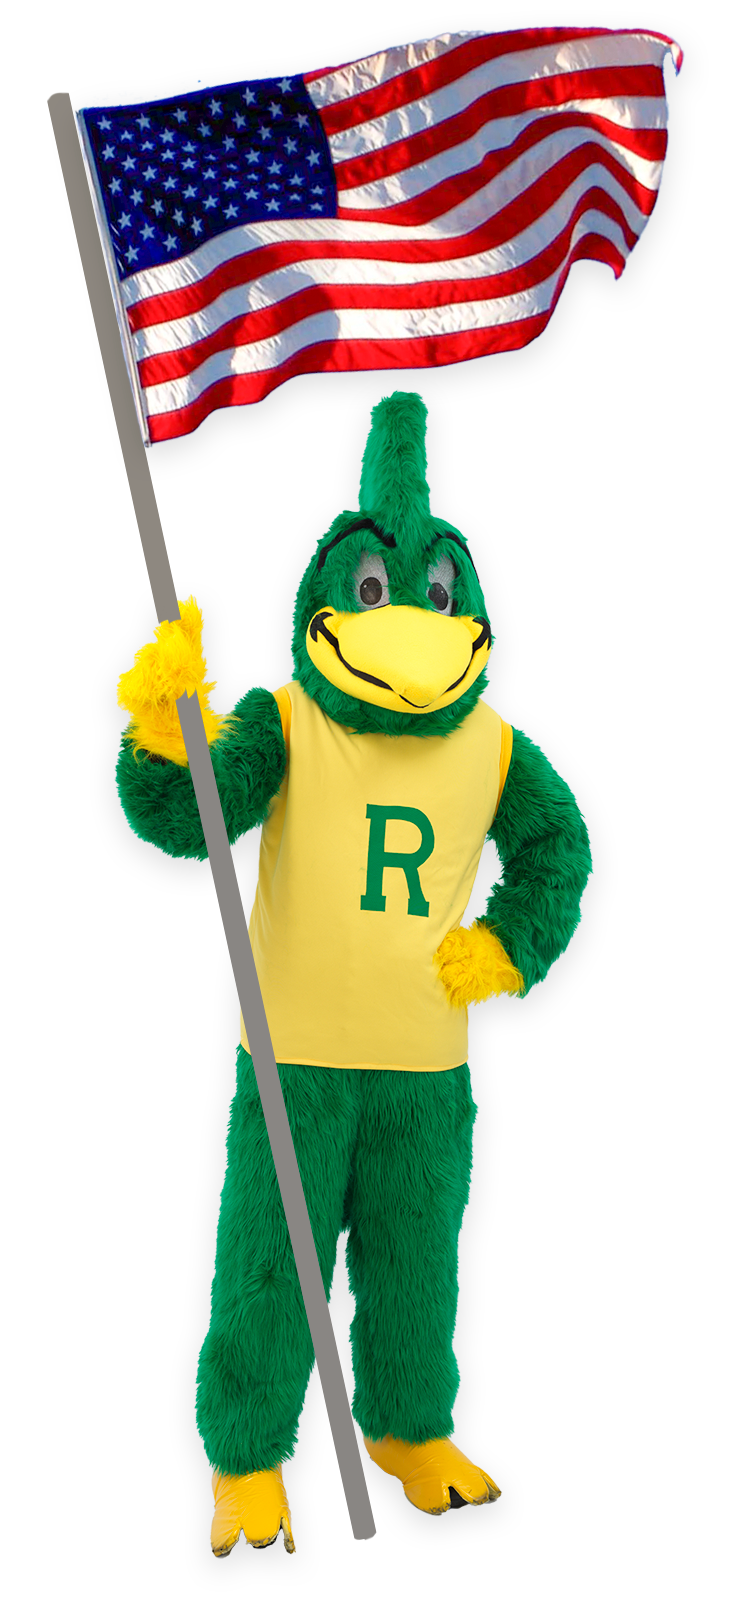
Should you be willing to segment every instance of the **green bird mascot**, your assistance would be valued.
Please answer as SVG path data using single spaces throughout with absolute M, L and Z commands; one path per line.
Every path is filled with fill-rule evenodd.
M 322 538 L 299 586 L 293 638 L 294 680 L 276 693 L 252 688 L 225 720 L 211 711 L 201 648 L 201 614 L 190 600 L 178 621 L 162 624 L 120 683 L 120 701 L 131 713 L 117 768 L 120 799 L 133 831 L 173 856 L 204 859 L 206 850 L 175 704 L 182 691 L 198 688 L 229 839 L 263 825 L 251 938 L 324 1283 L 330 1287 L 339 1232 L 348 1230 L 347 1258 L 355 1311 L 351 1334 L 355 1384 L 353 1410 L 372 1461 L 400 1480 L 413 1506 L 432 1514 L 497 1498 L 499 1488 L 450 1441 L 458 1372 L 452 1346 L 457 1300 L 457 1242 L 469 1185 L 474 1107 L 467 1064 L 467 1005 L 504 991 L 525 997 L 571 940 L 590 863 L 588 835 L 573 796 L 539 749 L 481 700 L 492 638 L 480 580 L 464 535 L 430 511 L 425 448 L 426 409 L 419 395 L 398 392 L 376 405 L 362 467 L 359 510 L 342 512 Z M 243 1533 L 254 1546 L 294 1542 L 280 1466 L 293 1452 L 313 1351 L 243 1025 L 221 1205 L 210 1327 L 199 1358 L 198 1425 L 214 1472 L 213 1551 L 224 1556 Z M 486 837 L 495 842 L 504 871 L 482 915 L 470 929 L 461 925 Z

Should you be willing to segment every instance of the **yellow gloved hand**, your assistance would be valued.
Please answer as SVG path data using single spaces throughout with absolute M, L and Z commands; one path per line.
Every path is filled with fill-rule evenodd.
M 295 1548 L 290 1521 L 290 1511 L 279 1465 L 272 1469 L 239 1476 L 230 1476 L 215 1470 L 212 1482 L 215 1504 L 211 1535 L 212 1550 L 217 1557 L 227 1556 L 237 1542 L 242 1530 L 248 1543 L 260 1548 L 272 1545 L 282 1530 L 286 1552 L 293 1553 Z
M 208 743 L 212 743 L 222 731 L 226 719 L 212 711 L 209 705 L 209 694 L 214 688 L 214 682 L 205 683 L 206 663 L 202 653 L 202 613 L 192 597 L 180 604 L 181 618 L 157 625 L 155 639 L 137 652 L 133 668 L 121 676 L 118 687 L 118 703 L 132 714 L 132 720 L 126 732 L 135 749 L 163 757 L 183 766 L 188 764 L 176 703 L 182 695 L 198 692 Z
M 438 967 L 440 977 L 452 1005 L 462 1007 L 502 993 L 516 994 L 524 990 L 523 975 L 514 967 L 497 937 L 483 924 L 476 923 L 470 928 L 459 927 L 448 932 L 439 947 L 434 960 Z

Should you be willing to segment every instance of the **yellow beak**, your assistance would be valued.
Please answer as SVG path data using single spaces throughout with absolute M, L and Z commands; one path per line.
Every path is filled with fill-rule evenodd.
M 423 714 L 453 703 L 474 682 L 488 659 L 491 647 L 489 626 L 484 618 L 447 617 L 423 608 L 389 605 L 370 611 L 344 614 L 325 607 L 314 615 L 307 630 L 306 641 L 309 656 L 324 677 L 353 698 L 397 711 Z

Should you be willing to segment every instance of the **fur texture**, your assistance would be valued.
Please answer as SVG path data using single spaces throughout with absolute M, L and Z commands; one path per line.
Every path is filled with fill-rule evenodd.
M 457 1295 L 457 1238 L 468 1193 L 474 1108 L 466 1066 L 438 1074 L 332 1070 L 300 1065 L 280 1065 L 279 1071 L 325 1288 L 331 1285 L 339 1231 L 348 1228 L 348 1268 L 356 1309 L 351 1333 L 355 1386 L 353 1413 L 364 1434 L 375 1441 L 389 1434 L 412 1442 L 450 1435 L 458 1375 L 452 1344 Z M 248 1474 L 291 1457 L 313 1353 L 250 1056 L 238 1048 L 238 1089 L 232 1107 L 228 1140 L 228 1168 L 222 1196 L 210 1328 L 200 1356 L 197 1405 L 199 1426 L 211 1464 L 229 1474 Z
M 132 721 L 125 734 L 135 752 L 143 750 L 183 766 L 187 765 L 187 756 L 175 702 L 185 693 L 191 695 L 198 691 L 207 739 L 210 744 L 224 731 L 225 719 L 210 709 L 209 695 L 215 687 L 213 682 L 205 683 L 206 663 L 202 653 L 202 613 L 192 597 L 180 604 L 181 618 L 157 625 L 155 639 L 137 652 L 133 668 L 121 676 L 118 688 L 118 703 L 132 714 Z
M 592 866 L 587 828 L 571 791 L 536 745 L 523 732 L 514 729 L 511 761 L 498 812 L 489 835 L 497 847 L 503 868 L 502 881 L 495 887 L 481 922 L 495 933 L 515 968 L 523 974 L 525 996 L 545 976 L 549 968 L 565 949 L 579 921 L 581 897 Z
M 210 749 L 228 835 L 232 844 L 247 830 L 263 822 L 271 800 L 281 784 L 287 762 L 279 711 L 273 694 L 263 689 L 253 689 L 237 704 L 234 715 Z M 135 741 L 127 735 L 123 739 L 117 767 L 118 792 L 127 820 L 137 835 L 175 857 L 204 859 L 207 854 L 198 808 L 189 769 L 170 761 L 151 759 L 136 751 Z
M 477 923 L 470 928 L 459 927 L 448 932 L 437 951 L 435 959 L 440 977 L 452 1004 L 463 1008 L 504 992 L 514 994 L 523 991 L 523 977 L 511 963 L 500 942 L 485 925 Z

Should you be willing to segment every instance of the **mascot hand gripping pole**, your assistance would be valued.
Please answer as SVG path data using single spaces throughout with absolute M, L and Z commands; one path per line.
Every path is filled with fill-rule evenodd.
M 294 680 L 276 693 L 253 688 L 224 720 L 210 710 L 196 603 L 185 604 L 181 621 L 161 624 L 120 684 L 120 701 L 132 714 L 118 761 L 118 791 L 133 831 L 175 857 L 207 855 L 175 705 L 183 691 L 198 688 L 230 842 L 262 823 L 259 880 L 249 929 L 325 1287 L 329 1290 L 340 1230 L 348 1230 L 347 1258 L 355 1311 L 351 1334 L 355 1385 L 353 1411 L 372 1461 L 400 1480 L 413 1506 L 431 1514 L 495 1500 L 499 1488 L 450 1441 L 458 1371 L 452 1347 L 457 1298 L 457 1240 L 469 1185 L 474 1107 L 467 1064 L 467 1005 L 504 991 L 525 997 L 564 949 L 575 928 L 590 862 L 587 832 L 573 796 L 538 748 L 481 700 L 492 639 L 480 579 L 463 534 L 430 512 L 425 449 L 425 406 L 418 395 L 395 393 L 375 407 L 363 462 L 359 510 L 341 513 L 321 540 L 297 591 L 293 642 Z M 292 1455 L 313 1352 L 243 1025 L 221 1206 L 210 1326 L 198 1365 L 197 1421 L 214 1473 L 213 1550 L 226 1555 L 242 1532 L 255 1547 L 293 1539 L 280 1465 Z M 461 923 L 486 837 L 497 845 L 504 873 L 480 919 L 468 930 Z

